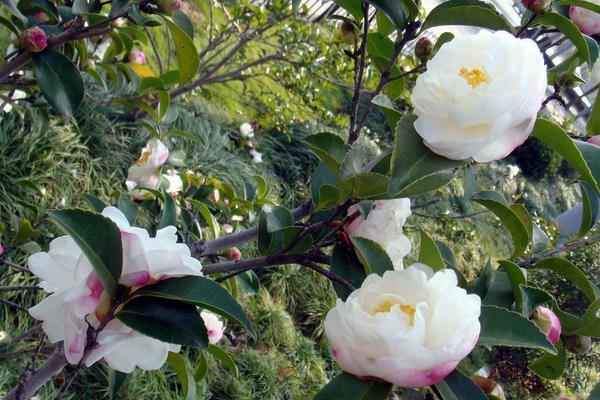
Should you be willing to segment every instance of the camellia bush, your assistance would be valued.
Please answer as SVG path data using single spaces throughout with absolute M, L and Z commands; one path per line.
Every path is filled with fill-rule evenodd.
M 29 101 L 52 119 L 68 125 L 86 95 L 87 81 L 110 91 L 112 102 L 126 107 L 133 123 L 153 135 L 128 171 L 127 180 L 114 185 L 127 193 L 110 204 L 83 192 L 89 208 L 57 208 L 42 213 L 33 221 L 20 218 L 17 230 L 1 225 L 0 264 L 18 273 L 35 275 L 38 284 L 2 286 L 0 292 L 45 292 L 45 298 L 25 312 L 40 323 L 45 335 L 5 399 L 30 399 L 50 380 L 62 375 L 56 399 L 64 396 L 81 370 L 102 362 L 111 370 L 111 393 L 136 369 L 155 370 L 167 362 L 178 373 L 185 398 L 196 398 L 196 382 L 206 376 L 209 354 L 233 370 L 236 358 L 218 346 L 227 324 L 252 338 L 257 330 L 239 300 L 237 284 L 257 285 L 255 271 L 295 263 L 328 279 L 338 301 L 325 317 L 324 329 L 331 355 L 341 370 L 314 398 L 382 400 L 407 387 L 437 399 L 506 399 L 494 376 L 464 374 L 460 363 L 480 347 L 525 348 L 537 355 L 527 368 L 543 379 L 559 379 L 566 369 L 567 352 L 583 354 L 600 335 L 600 289 L 563 253 L 600 241 L 595 225 L 600 213 L 600 97 L 593 106 L 584 130 L 574 132 L 541 115 L 549 103 L 564 103 L 562 92 L 580 84 L 579 66 L 593 67 L 600 53 L 594 35 L 600 34 L 600 5 L 582 0 L 527 0 L 520 26 L 512 26 L 492 5 L 478 0 L 447 0 L 426 13 L 412 0 L 337 0 L 340 42 L 352 68 L 335 82 L 348 83 L 352 91 L 345 136 L 323 131 L 302 139 L 319 160 L 316 170 L 307 172 L 310 191 L 299 206 L 291 210 L 272 201 L 270 183 L 260 175 L 240 189 L 213 177 L 179 169 L 169 148 L 173 138 L 196 140 L 192 132 L 166 128 L 176 99 L 213 83 L 250 80 L 269 71 L 272 62 L 290 70 L 307 68 L 311 57 L 290 51 L 299 44 L 286 36 L 286 29 L 306 30 L 306 7 L 299 1 L 205 1 L 209 30 L 198 41 L 182 0 L 57 0 L 2 0 L 2 22 L 14 36 L 0 74 L 3 108 L 19 101 Z M 532 136 L 560 155 L 575 172 L 582 203 L 569 214 L 575 228 L 556 235 L 533 219 L 525 205 L 492 190 L 475 192 L 475 179 L 482 164 L 503 159 Z M 407 238 L 404 225 L 422 196 L 445 186 L 455 179 L 464 179 L 463 201 L 477 204 L 499 218 L 511 240 L 510 256 L 487 264 L 474 279 L 463 277 L 449 244 L 435 240 L 422 228 L 418 245 Z M 357 143 L 375 110 L 383 112 L 395 134 L 392 146 L 366 161 Z M 585 311 L 577 315 L 566 311 L 556 294 L 528 276 L 559 275 L 585 296 Z M 252 143 L 256 125 L 242 124 L 238 138 L 256 164 L 263 160 Z M 456 24 L 482 28 L 476 33 L 442 33 L 433 44 L 424 33 Z M 565 41 L 573 45 L 570 55 L 555 66 L 543 52 Z M 8 259 L 25 244 L 35 250 L 24 266 Z M 245 259 L 237 246 L 254 241 L 259 255 Z M 53 344 L 54 352 L 41 363 L 35 361 L 45 340 Z M 407 46 L 414 45 L 415 59 L 405 64 Z M 167 43 L 156 43 L 158 29 L 167 31 Z M 404 259 L 414 249 L 418 262 L 409 265 Z M 2 305 L 24 311 L 21 305 L 6 300 Z

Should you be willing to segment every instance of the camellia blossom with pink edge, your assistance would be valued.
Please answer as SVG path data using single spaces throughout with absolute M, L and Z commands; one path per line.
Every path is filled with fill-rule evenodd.
M 220 318 L 215 314 L 211 312 L 207 311 L 202 311 L 200 314 L 204 322 L 205 326 L 207 330 L 208 338 L 210 344 L 215 344 L 220 341 L 223 335 L 224 331 L 224 325 Z
M 158 139 L 151 139 L 142 150 L 139 159 L 128 169 L 128 176 L 125 184 L 130 196 L 135 199 L 142 200 L 148 195 L 147 191 L 136 189 L 137 185 L 145 186 L 154 189 L 158 188 L 160 181 L 160 167 L 168 160 L 169 154 L 168 148 Z
M 547 85 L 546 68 L 543 57 L 534 41 L 527 39 L 519 39 L 504 31 L 491 32 L 483 30 L 475 34 L 459 35 L 451 41 L 442 45 L 437 53 L 427 64 L 427 70 L 417 78 L 411 97 L 418 117 L 414 124 L 416 131 L 424 139 L 424 144 L 434 152 L 449 159 L 460 160 L 473 158 L 476 162 L 487 162 L 504 158 L 525 141 L 531 133 L 546 92 Z
M 555 344 L 560 340 L 561 328 L 561 324 L 559 319 L 556 315 L 552 310 L 548 308 L 543 306 L 539 306 L 532 312 L 531 319 L 540 329 L 547 337 L 549 341 Z
M 374 201 L 372 209 L 366 219 L 361 215 L 343 229 L 351 237 L 363 237 L 371 240 L 379 244 L 388 254 L 393 264 L 395 269 L 403 269 L 403 258 L 411 251 L 411 244 L 408 238 L 403 234 L 403 226 L 408 218 L 411 214 L 411 208 L 410 199 L 406 198 L 401 199 L 383 200 Z M 357 208 L 353 206 L 348 209 L 348 216 L 357 212 Z
M 600 33 L 600 14 L 599 14 L 592 10 L 581 7 L 571 6 L 569 10 L 569 17 L 573 23 L 583 33 L 587 35 L 596 35 Z M 592 4 L 600 5 L 600 0 L 589 0 Z
M 103 316 L 103 304 L 108 298 L 102 283 L 88 259 L 70 236 L 63 236 L 51 241 L 48 252 L 41 252 L 31 255 L 28 262 L 31 272 L 43 281 L 39 285 L 51 295 L 29 310 L 31 316 L 42 321 L 42 327 L 51 342 L 64 341 L 65 358 L 74 365 L 81 360 L 86 343 L 88 325 L 98 326 Z M 123 249 L 123 268 L 119 283 L 134 288 L 154 283 L 160 280 L 191 275 L 202 276 L 200 261 L 192 258 L 188 245 L 177 243 L 176 228 L 171 226 L 158 230 L 152 238 L 145 229 L 130 226 L 125 216 L 116 207 L 107 207 L 101 214 L 114 222 L 120 230 Z M 145 369 L 158 369 L 165 361 L 169 351 L 179 351 L 179 346 L 162 342 L 138 333 L 117 320 L 112 320 L 98 335 L 98 344 L 85 361 L 88 366 L 101 359 L 105 359 L 111 368 L 124 372 L 131 372 L 135 366 Z
M 383 276 L 372 274 L 367 277 L 360 288 L 351 293 L 345 302 L 338 299 L 335 307 L 327 314 L 324 325 L 334 358 L 343 370 L 362 379 L 383 380 L 402 387 L 419 388 L 437 383 L 455 369 L 459 362 L 471 352 L 479 338 L 481 301 L 477 295 L 468 293 L 458 286 L 456 273 L 449 268 L 434 273 L 430 267 L 416 263 L 403 270 L 386 271 Z

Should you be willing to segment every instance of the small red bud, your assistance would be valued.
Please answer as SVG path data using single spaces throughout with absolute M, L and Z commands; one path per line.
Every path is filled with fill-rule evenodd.
M 415 45 L 414 51 L 415 55 L 419 60 L 423 61 L 427 60 L 433 49 L 433 45 L 429 38 L 424 36 L 419 39 Z
M 236 247 L 232 247 L 226 251 L 224 255 L 230 260 L 233 261 L 237 261 L 240 259 L 241 259 L 242 254 L 240 250 Z
M 46 22 L 50 19 L 49 18 L 46 13 L 39 11 L 41 12 L 36 12 L 34 15 L 34 19 L 39 22 Z
M 19 43 L 20 47 L 35 53 L 43 51 L 47 46 L 47 40 L 45 32 L 41 28 L 37 27 L 33 27 L 24 31 L 19 38 Z
M 128 57 L 129 61 L 136 64 L 145 64 L 146 62 L 145 54 L 140 50 L 136 49 L 131 51 Z
M 522 0 L 522 2 L 523 6 L 531 11 L 536 14 L 543 14 L 549 10 L 552 4 L 552 2 L 548 0 Z

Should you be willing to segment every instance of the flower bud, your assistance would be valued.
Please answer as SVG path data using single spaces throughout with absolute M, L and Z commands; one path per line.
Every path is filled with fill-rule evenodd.
M 175 10 L 176 11 L 181 9 L 182 5 L 182 0 L 175 0 L 173 3 L 173 10 Z
M 122 17 L 119 17 L 112 22 L 112 26 L 116 28 L 118 28 L 123 27 L 126 23 L 126 19 Z
M 600 14 L 596 13 L 595 11 L 580 7 L 571 6 L 569 10 L 569 16 L 574 25 L 583 33 L 590 36 L 600 34 Z M 594 0 L 593 3 L 597 3 Z
M 142 65 L 146 63 L 145 55 L 142 50 L 136 49 L 130 52 L 128 57 L 130 62 L 135 63 L 133 64 L 138 64 Z
M 593 136 L 587 140 L 587 143 L 589 143 L 600 147 L 600 135 L 595 135 L 597 136 Z
M 433 49 L 433 45 L 429 38 L 424 36 L 419 39 L 415 45 L 414 53 L 417 58 L 422 61 L 426 61 Z
M 224 331 L 224 325 L 222 321 L 213 313 L 208 311 L 202 311 L 200 314 L 204 322 L 206 328 L 209 341 L 210 344 L 215 344 L 220 341 L 223 335 Z
M 219 190 L 215 189 L 214 189 L 208 197 L 208 199 L 214 202 L 219 202 L 220 198 L 220 194 Z
M 565 348 L 572 353 L 579 354 L 585 354 L 590 350 L 592 346 L 592 342 L 590 337 L 586 336 L 580 336 L 574 335 L 576 336 L 567 336 L 564 341 Z
M 158 11 L 161 13 L 167 14 L 168 15 L 172 15 L 174 11 L 175 11 L 180 9 L 182 5 L 182 1 L 180 0 L 154 0 L 153 3 L 158 7 Z
M 232 247 L 225 251 L 224 255 L 231 261 L 237 261 L 242 258 L 241 257 L 242 255 L 240 250 L 236 247 Z
M 224 224 L 222 225 L 221 226 L 221 230 L 226 233 L 228 234 L 232 233 L 234 229 L 232 225 L 228 224 Z
M 549 10 L 551 6 L 552 2 L 548 0 L 522 0 L 522 2 L 523 6 L 531 11 L 536 14 L 543 14 Z
M 43 51 L 47 46 L 47 40 L 45 32 L 41 28 L 37 27 L 33 27 L 24 31 L 19 38 L 18 42 L 20 47 L 35 53 Z
M 48 15 L 45 13 L 40 11 L 34 14 L 34 19 L 38 22 L 47 22 L 49 19 Z
M 352 23 L 343 20 L 339 27 L 340 35 L 342 39 L 343 42 L 350 45 L 354 44 L 357 37 L 355 28 Z
M 539 306 L 533 312 L 530 319 L 534 322 L 553 344 L 557 343 L 560 339 L 561 327 L 560 321 L 554 312 L 547 307 Z

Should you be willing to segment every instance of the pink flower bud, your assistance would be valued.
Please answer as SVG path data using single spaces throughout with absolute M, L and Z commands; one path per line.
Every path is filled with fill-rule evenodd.
M 589 143 L 600 147 L 600 135 L 595 135 L 597 136 L 593 136 L 587 140 L 587 143 Z
M 233 261 L 237 261 L 240 259 L 241 259 L 242 254 L 240 250 L 236 247 L 232 247 L 226 251 L 224 255 L 230 260 Z
M 522 0 L 522 3 L 524 7 L 537 14 L 542 14 L 549 10 L 551 6 L 551 1 L 545 0 Z
M 136 64 L 145 64 L 146 62 L 145 54 L 140 50 L 139 49 L 135 49 L 130 52 L 129 57 L 129 61 Z
M 49 18 L 46 13 L 40 11 L 34 14 L 34 19 L 39 22 L 45 22 L 49 20 Z
M 560 321 L 556 315 L 553 311 L 546 307 L 540 306 L 535 309 L 532 314 L 530 319 L 534 322 L 553 344 L 557 343 L 559 341 L 561 332 L 561 325 Z
M 182 0 L 174 0 L 173 5 L 173 10 L 175 10 L 176 11 L 181 9 L 182 5 Z
M 19 43 L 21 47 L 32 52 L 40 52 L 44 50 L 47 46 L 47 40 L 45 32 L 41 28 L 37 27 L 33 27 L 26 30 L 21 34 L 20 38 Z
M 0 242 L 0 254 L 1 256 L 4 252 L 4 248 L 2 244 Z
M 569 16 L 571 20 L 578 28 L 582 33 L 589 35 L 595 35 L 600 33 L 600 15 L 594 11 L 587 9 L 575 6 L 571 6 L 569 12 Z

